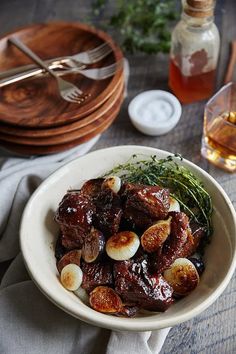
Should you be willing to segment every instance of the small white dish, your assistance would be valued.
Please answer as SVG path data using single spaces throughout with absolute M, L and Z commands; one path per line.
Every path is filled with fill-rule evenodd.
M 97 177 L 112 169 L 115 165 L 126 162 L 133 154 L 140 155 L 143 160 L 145 156 L 156 155 L 159 160 L 171 154 L 165 151 L 143 146 L 119 146 L 92 152 L 65 165 L 55 172 L 43 182 L 31 197 L 24 211 L 20 231 L 20 238 L 21 248 L 26 267 L 35 283 L 48 299 L 69 314 L 90 324 L 115 330 L 138 331 L 150 331 L 173 326 L 190 319 L 202 312 L 214 302 L 224 290 L 229 282 L 234 272 L 236 264 L 236 214 L 233 206 L 223 189 L 208 173 L 192 163 L 184 159 L 178 163 L 188 168 L 201 179 L 206 189 L 211 196 L 214 208 L 213 219 L 214 232 L 211 243 L 206 249 L 204 260 L 206 268 L 196 289 L 186 297 L 174 303 L 166 312 L 160 313 L 153 312 L 141 313 L 136 318 L 124 318 L 100 313 L 87 306 L 87 302 L 82 302 L 74 293 L 67 290 L 61 284 L 58 273 L 54 254 L 56 239 L 58 235 L 58 227 L 54 220 L 54 214 L 62 198 L 68 189 L 77 189 L 88 179 Z
M 181 115 L 182 111 L 181 105 L 178 99 L 172 94 L 166 91 L 160 90 L 151 90 L 140 93 L 136 96 L 130 103 L 128 107 L 128 112 L 132 123 L 136 129 L 143 133 L 147 135 L 153 136 L 157 136 L 162 135 L 167 133 L 175 127 L 179 120 Z

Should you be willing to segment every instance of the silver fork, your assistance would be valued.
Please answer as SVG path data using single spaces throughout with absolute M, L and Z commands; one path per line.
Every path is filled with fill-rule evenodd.
M 57 67 L 61 67 L 63 64 L 67 64 L 70 67 L 76 67 L 80 66 L 81 68 L 84 64 L 89 65 L 98 62 L 112 52 L 112 47 L 106 42 L 99 46 L 89 50 L 71 56 L 67 56 L 50 59 L 44 62 L 52 69 Z M 22 79 L 28 78 L 42 73 L 44 71 L 40 68 L 38 68 L 31 64 L 29 65 L 24 65 L 16 68 L 10 69 L 4 72 L 0 72 L 0 79 L 6 79 L 10 78 L 14 76 L 14 82 L 20 81 Z
M 61 75 L 71 74 L 73 73 L 80 74 L 88 78 L 95 80 L 103 80 L 110 77 L 114 75 L 116 71 L 123 68 L 123 60 L 121 60 L 117 62 L 105 67 L 87 69 L 71 68 L 73 69 L 64 70 L 60 72 L 58 72 L 58 75 L 63 76 Z
M 65 67 L 61 66 L 50 66 L 50 69 L 53 69 L 54 73 L 58 76 L 62 76 L 70 74 L 80 74 L 83 76 L 93 80 L 102 80 L 110 77 L 114 75 L 116 71 L 123 68 L 123 60 L 120 60 L 119 62 L 111 64 L 111 65 L 104 67 L 87 69 L 83 69 L 83 65 L 76 67 L 69 67 L 65 69 Z M 18 75 L 19 74 L 7 77 L 9 78 L 0 79 L 0 88 L 9 85 L 18 81 L 20 81 Z M 21 76 L 21 80 L 27 79 L 32 77 L 40 77 L 44 74 L 44 70 L 43 73 L 40 67 L 36 73 L 35 71 L 35 75 L 28 75 L 26 72 L 23 76 L 23 74 L 20 74 Z
M 71 102 L 76 103 L 80 103 L 84 101 L 88 96 L 89 95 L 84 95 L 83 93 L 78 87 L 71 83 L 61 78 L 52 70 L 33 52 L 24 44 L 19 40 L 13 37 L 8 39 L 8 41 L 15 45 L 15 46 L 23 52 L 28 56 L 37 64 L 50 74 L 50 75 L 56 79 L 61 97 L 65 100 Z
M 105 57 L 110 53 L 112 52 L 112 47 L 106 42 L 93 49 L 80 53 L 76 54 L 72 56 L 66 58 L 68 59 L 61 58 L 61 62 L 68 61 L 72 61 L 72 63 L 75 62 L 76 66 L 78 66 L 78 62 L 83 64 L 92 64 L 97 62 L 101 60 Z

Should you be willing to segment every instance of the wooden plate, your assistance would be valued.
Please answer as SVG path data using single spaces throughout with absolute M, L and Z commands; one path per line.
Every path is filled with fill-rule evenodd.
M 105 123 L 97 129 L 87 135 L 75 140 L 68 143 L 56 145 L 48 146 L 32 146 L 22 145 L 6 142 L 0 140 L 0 145 L 7 149 L 8 150 L 15 152 L 18 154 L 27 155 L 27 156 L 34 155 L 43 155 L 56 153 L 64 151 L 74 147 L 83 143 L 90 140 L 97 135 L 103 133 L 113 122 L 116 118 L 119 112 L 119 109 L 118 111 L 113 113 L 109 121 Z
M 61 126 L 53 128 L 35 129 L 25 128 L 0 123 L 0 135 L 2 136 L 7 134 L 11 136 L 11 140 L 8 140 L 14 142 L 13 137 L 39 138 L 53 137 L 58 135 L 65 134 L 76 131 L 81 128 L 93 122 L 101 117 L 108 112 L 120 96 L 123 88 L 123 78 L 119 84 L 116 90 L 106 102 L 95 111 L 89 115 L 77 121 Z
M 98 119 L 91 123 L 71 132 L 65 133 L 58 135 L 50 137 L 33 138 L 29 137 L 23 137 L 0 133 L 0 140 L 8 142 L 17 143 L 15 144 L 34 146 L 56 145 L 73 141 L 89 134 L 96 130 L 113 119 L 113 115 L 118 113 L 124 98 L 123 89 L 120 95 L 107 112 Z
M 86 93 L 90 93 L 90 97 L 82 104 L 68 103 L 61 98 L 58 92 L 56 81 L 52 77 L 35 78 L 30 80 L 26 80 L 4 87 L 0 89 L 0 121 L 18 126 L 43 128 L 44 127 L 52 127 L 78 120 L 94 111 L 106 101 L 114 91 L 120 78 L 123 76 L 123 70 L 118 70 L 114 76 L 108 79 L 100 81 L 96 81 L 85 78 L 80 75 L 71 75 L 67 79 L 74 83 Z M 30 63 L 32 61 L 12 45 L 7 43 L 7 39 L 12 36 L 18 37 L 42 58 L 47 59 L 60 56 L 72 55 L 95 47 L 106 41 L 112 47 L 112 53 L 98 63 L 93 65 L 99 67 L 105 66 L 122 59 L 123 57 L 121 50 L 106 33 L 84 24 L 76 23 L 54 22 L 56 23 L 38 24 L 23 28 L 15 32 L 10 33 L 0 39 L 0 70 L 4 71 L 11 68 Z

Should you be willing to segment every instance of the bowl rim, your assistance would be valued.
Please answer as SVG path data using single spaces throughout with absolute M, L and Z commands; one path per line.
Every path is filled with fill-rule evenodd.
M 35 284 L 48 299 L 65 312 L 85 322 L 105 328 L 117 330 L 136 331 L 140 331 L 155 330 L 174 326 L 186 321 L 198 315 L 211 305 L 222 293 L 225 289 L 233 275 L 236 265 L 236 246 L 232 251 L 232 260 L 226 275 L 216 289 L 202 302 L 186 313 L 175 315 L 171 318 L 162 319 L 160 322 L 156 321 L 150 321 L 143 318 L 139 322 L 139 318 L 121 318 L 101 313 L 89 308 L 93 312 L 88 311 L 88 307 L 83 308 L 77 303 L 79 311 L 76 314 L 73 310 L 74 306 L 70 306 L 66 308 L 64 303 L 52 292 L 45 286 L 44 282 L 38 279 L 34 269 L 30 264 L 24 242 L 24 224 L 27 219 L 27 215 L 30 211 L 31 205 L 43 188 L 55 178 L 59 174 L 70 167 L 79 163 L 79 161 L 93 155 L 104 155 L 108 150 L 114 152 L 114 156 L 119 152 L 127 150 L 142 150 L 144 154 L 157 154 L 159 153 L 169 155 L 174 154 L 167 151 L 146 146 L 134 145 L 121 145 L 97 150 L 75 159 L 65 164 L 56 170 L 47 177 L 34 192 L 30 198 L 23 212 L 20 227 L 20 245 L 25 265 L 31 277 Z M 227 204 L 231 213 L 232 220 L 234 229 L 236 230 L 236 212 L 229 198 L 224 190 L 216 180 L 201 168 L 190 161 L 183 158 L 182 163 L 206 177 L 220 192 Z

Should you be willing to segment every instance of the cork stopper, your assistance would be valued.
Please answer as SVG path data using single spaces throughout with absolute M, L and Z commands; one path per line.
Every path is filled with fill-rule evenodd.
M 184 5 L 184 12 L 191 17 L 202 18 L 213 16 L 215 4 L 215 0 L 185 0 Z
M 213 6 L 214 6 L 214 0 L 186 0 L 186 3 L 190 6 L 195 9 L 201 9 L 205 10 L 203 9 L 209 8 Z

